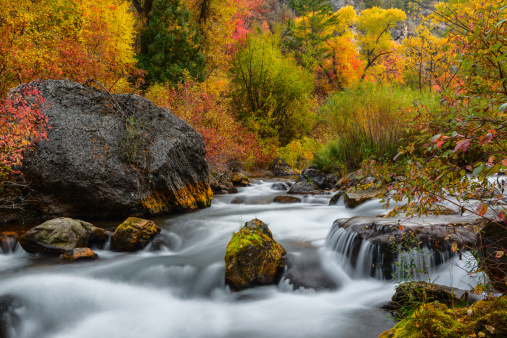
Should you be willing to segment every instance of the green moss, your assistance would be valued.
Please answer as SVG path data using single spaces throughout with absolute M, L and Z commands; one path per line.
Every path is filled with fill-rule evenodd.
M 397 338 L 412 337 L 410 338 L 425 337 L 507 337 L 507 296 L 478 302 L 468 307 L 462 308 L 454 308 L 448 309 L 447 305 L 436 303 L 429 303 L 421 306 L 409 317 L 401 321 L 392 329 L 385 332 L 380 335 L 381 338 L 392 337 Z
M 233 257 L 238 254 L 241 249 L 250 246 L 255 246 L 261 248 L 267 236 L 261 233 L 251 231 L 243 228 L 238 232 L 234 234 L 227 247 L 226 255 L 230 255 Z

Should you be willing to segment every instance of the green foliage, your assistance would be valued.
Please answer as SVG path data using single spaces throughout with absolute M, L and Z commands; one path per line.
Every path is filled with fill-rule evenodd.
M 184 69 L 193 78 L 204 81 L 204 74 L 205 58 L 200 48 L 201 36 L 198 28 L 191 20 L 191 13 L 180 0 L 156 0 L 148 24 L 141 34 L 141 54 L 138 55 L 139 67 L 147 71 L 147 82 L 168 83 L 174 85 L 180 82 L 184 76 Z
M 415 103 L 429 107 L 435 107 L 437 103 L 435 94 L 415 91 L 408 88 L 386 86 L 371 84 L 361 84 L 330 96 L 320 111 L 322 118 L 326 120 L 332 136 L 330 140 L 324 148 L 315 154 L 314 164 L 326 170 L 348 171 L 359 168 L 364 160 L 373 157 L 381 161 L 389 161 L 397 155 L 400 146 L 408 144 L 407 138 L 416 132 L 408 128 L 406 122 L 416 112 L 411 112 L 409 108 Z
M 239 117 L 248 128 L 264 138 L 272 138 L 278 140 L 282 145 L 286 145 L 292 140 L 305 134 L 310 130 L 311 122 L 310 100 L 314 85 L 312 74 L 299 67 L 290 55 L 285 55 L 281 52 L 279 34 L 262 33 L 258 32 L 249 35 L 244 47 L 237 54 L 232 66 L 232 79 L 231 98 Z

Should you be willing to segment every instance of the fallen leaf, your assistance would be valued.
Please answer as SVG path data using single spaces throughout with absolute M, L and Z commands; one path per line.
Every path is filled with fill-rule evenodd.
M 452 246 L 451 248 L 453 252 L 457 252 L 458 250 L 458 246 L 456 242 L 454 242 L 453 241 Z
M 503 251 L 496 251 L 495 253 L 495 257 L 498 258 L 500 258 L 504 256 L 505 252 Z

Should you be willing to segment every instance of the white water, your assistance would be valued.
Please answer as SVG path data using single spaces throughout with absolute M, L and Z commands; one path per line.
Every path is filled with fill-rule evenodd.
M 16 312 L 20 322 L 12 328 L 11 336 L 24 338 L 65 337 L 122 337 L 374 337 L 394 324 L 387 314 L 377 308 L 390 299 L 394 290 L 394 283 L 371 278 L 352 267 L 344 256 L 324 245 L 334 219 L 356 216 L 374 216 L 385 212 L 377 201 L 368 202 L 355 209 L 345 209 L 343 205 L 327 206 L 331 195 L 306 197 L 301 204 L 284 204 L 270 203 L 275 196 L 285 193 L 269 189 L 273 181 L 253 181 L 253 187 L 242 188 L 239 194 L 215 197 L 211 208 L 180 216 L 156 220 L 169 242 L 169 249 L 155 252 L 144 251 L 132 254 L 115 253 L 107 250 L 96 250 L 101 259 L 95 263 L 63 264 L 54 259 L 32 256 L 20 250 L 14 253 L 0 256 L 0 296 L 9 295 L 19 300 Z M 288 251 L 294 273 L 310 284 L 335 284 L 335 289 L 295 289 L 285 277 L 277 286 L 259 287 L 232 294 L 224 282 L 224 256 L 227 244 L 231 237 L 245 222 L 257 217 L 268 224 L 274 236 Z M 435 282 L 462 287 L 470 283 L 456 258 L 435 268 L 432 275 L 441 275 Z M 242 198 L 246 204 L 229 204 L 235 198 Z M 361 260 L 368 260 L 368 249 L 361 251 Z

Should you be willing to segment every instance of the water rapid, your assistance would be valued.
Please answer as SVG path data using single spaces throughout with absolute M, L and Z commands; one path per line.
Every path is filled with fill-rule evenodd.
M 353 234 L 333 232 L 332 226 L 334 219 L 358 216 L 374 216 L 385 212 L 378 201 L 370 201 L 354 209 L 347 209 L 341 204 L 328 206 L 331 195 L 307 196 L 298 204 L 272 203 L 274 197 L 286 192 L 271 189 L 274 180 L 254 180 L 251 187 L 241 188 L 239 194 L 216 196 L 211 207 L 197 212 L 155 220 L 168 244 L 165 249 L 154 252 L 149 249 L 131 254 L 111 252 L 105 248 L 96 250 L 101 259 L 95 262 L 75 264 L 62 264 L 55 258 L 29 255 L 18 247 L 14 252 L 0 255 L 0 313 L 4 323 L 9 323 L 10 336 L 24 338 L 105 337 L 109 338 L 170 337 L 374 337 L 395 324 L 389 315 L 377 308 L 392 297 L 395 284 L 369 272 L 371 264 L 382 264 L 375 260 L 374 247 L 368 243 L 360 244 L 356 261 L 352 262 L 348 251 L 354 241 Z M 268 224 L 276 240 L 284 246 L 289 255 L 289 265 L 279 285 L 255 288 L 235 293 L 230 292 L 224 281 L 224 256 L 228 241 L 243 223 L 257 217 Z M 441 263 L 430 265 L 433 276 L 439 276 L 438 283 L 464 287 L 471 283 L 458 257 L 445 257 Z

